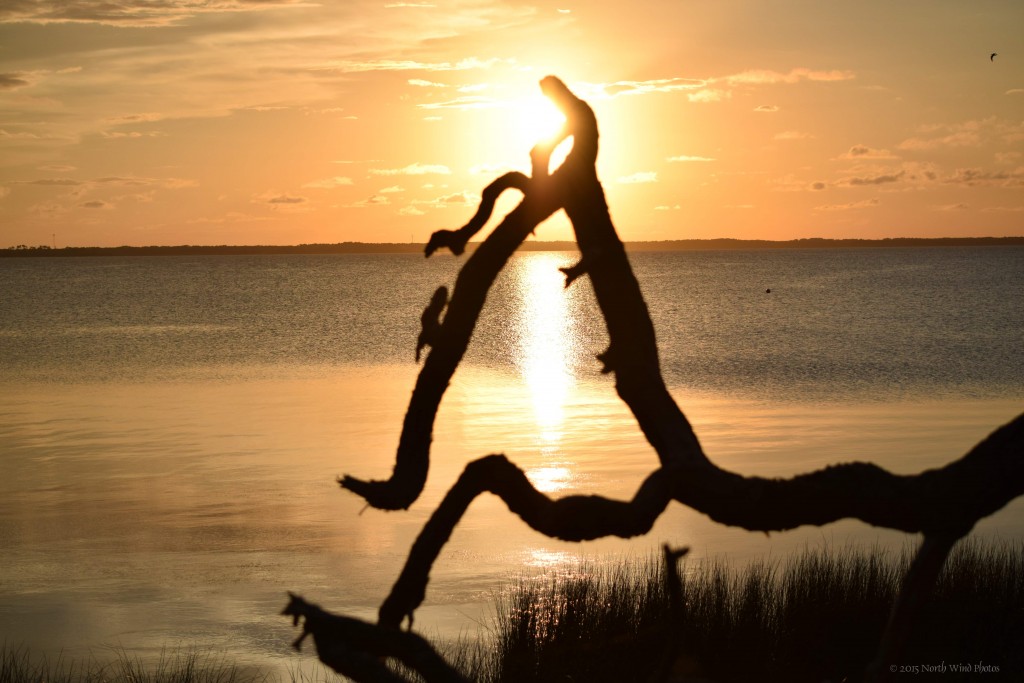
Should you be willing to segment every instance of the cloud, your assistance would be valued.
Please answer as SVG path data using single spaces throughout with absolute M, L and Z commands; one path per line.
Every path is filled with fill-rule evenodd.
M 400 175 L 420 175 L 431 174 L 450 175 L 451 171 L 447 166 L 435 164 L 426 164 L 414 163 L 402 168 L 394 169 L 374 169 L 370 170 L 370 174 L 387 176 Z
M 883 174 L 874 176 L 860 177 L 849 177 L 837 181 L 836 185 L 841 186 L 855 187 L 866 186 L 880 185 L 898 182 L 905 176 L 906 171 L 902 170 L 894 174 Z
M 944 136 L 931 138 L 909 138 L 898 145 L 899 149 L 917 151 L 951 147 L 977 146 L 980 142 L 980 137 L 976 131 L 968 130 L 961 130 Z
M 1024 94 L 1024 89 L 1020 88 L 1016 88 L 1008 90 L 1003 94 L 1008 95 L 1017 95 Z
M 448 108 L 465 110 L 474 109 L 489 108 L 501 106 L 501 102 L 492 98 L 481 96 L 468 95 L 443 102 L 418 104 L 417 107 L 431 110 Z
M 953 175 L 943 181 L 949 184 L 972 186 L 988 185 L 1006 187 L 1019 187 L 1024 186 L 1024 167 L 1020 167 L 1012 171 L 986 171 L 976 168 L 965 168 L 957 169 Z
M 29 85 L 31 83 L 24 78 L 24 74 L 18 73 L 0 73 L 0 91 L 7 90 L 11 90 Z
M 309 182 L 302 186 L 308 188 L 327 189 L 332 189 L 340 186 L 353 185 L 353 182 L 351 178 L 340 176 L 331 177 Z
M 69 165 L 63 164 L 51 164 L 38 167 L 38 170 L 54 172 L 68 172 L 77 170 L 77 167 Z
M 629 95 L 697 90 L 708 85 L 706 80 L 699 79 L 677 78 L 657 79 L 638 81 L 621 81 L 605 84 L 591 84 L 589 88 L 594 88 L 607 97 L 615 97 L 621 95 Z
M 388 9 L 399 8 L 433 8 L 437 6 L 429 3 L 401 2 L 385 4 L 384 8 Z
M 391 186 L 380 189 L 378 193 L 384 194 L 405 192 L 405 189 L 399 186 Z
M 0 23 L 87 23 L 117 26 L 151 27 L 175 25 L 198 14 L 256 11 L 304 4 L 299 0 L 122 0 L 118 2 L 95 2 L 91 0 L 63 0 L 57 3 L 50 0 L 18 0 L 0 5 Z
M 101 132 L 101 136 L 106 139 L 139 139 L 149 137 L 167 137 L 166 133 L 159 131 L 140 131 L 122 132 L 116 131 L 112 132 L 106 131 Z
M 896 156 L 886 149 L 874 149 L 862 144 L 858 144 L 853 146 L 845 153 L 837 158 L 846 160 L 857 159 L 899 159 L 900 157 Z
M 125 186 L 156 186 L 168 189 L 178 189 L 198 186 L 198 182 L 190 179 L 174 178 L 162 178 L 164 179 L 130 176 L 125 177 L 119 176 L 109 176 L 95 179 L 92 182 L 100 184 L 113 184 Z
M 920 127 L 919 131 L 921 135 L 910 138 L 900 143 L 899 148 L 910 150 L 929 150 L 933 149 L 978 146 L 986 142 L 996 141 L 1007 144 L 1012 144 L 1024 140 L 1024 121 L 1007 121 L 992 117 L 978 120 L 970 120 L 952 124 L 933 124 Z
M 85 184 L 86 182 L 67 178 L 45 178 L 28 181 L 14 181 L 13 184 L 26 185 L 49 186 L 80 186 Z
M 982 211 L 987 212 L 1011 212 L 1015 213 L 1024 212 L 1024 205 L 1020 205 L 1016 206 L 1003 206 L 987 207 L 982 209 Z
M 731 97 L 731 92 L 718 89 L 703 89 L 697 92 L 687 94 L 687 98 L 690 102 L 703 103 L 720 101 Z
M 423 206 L 436 209 L 440 209 L 453 206 L 474 206 L 479 203 L 481 197 L 474 193 L 466 191 L 461 191 L 426 200 L 415 200 L 411 202 L 409 206 L 415 207 Z M 408 211 L 406 215 L 418 215 Z
M 421 87 L 440 88 L 444 88 L 448 87 L 446 84 L 434 82 L 423 79 L 410 79 L 406 82 L 410 85 Z
M 131 114 L 109 117 L 104 120 L 115 123 L 131 123 L 152 122 L 164 119 L 164 115 L 152 112 L 146 112 L 148 113 Z
M 686 155 L 675 156 L 666 158 L 666 162 L 706 162 L 717 161 L 713 158 L 700 156 Z
M 379 194 L 375 194 L 363 200 L 361 200 L 347 206 L 351 208 L 364 208 L 370 206 L 374 206 L 389 205 L 391 200 L 387 197 Z
M 851 71 L 841 70 L 819 71 L 803 68 L 795 68 L 786 73 L 769 70 L 750 70 L 715 80 L 722 80 L 732 85 L 755 85 L 794 84 L 804 80 L 826 82 L 850 80 L 855 78 L 855 74 Z
M 828 186 L 827 183 L 821 181 L 817 181 L 810 184 L 810 189 L 814 191 L 821 191 L 827 189 Z
M 100 200 L 92 200 L 83 202 L 78 205 L 83 208 L 94 209 L 109 209 L 114 207 L 112 205 Z
M 942 211 L 955 211 L 966 210 L 971 208 L 969 204 L 963 203 L 958 203 L 956 204 L 942 205 L 931 207 L 935 210 Z
M 771 113 L 779 111 L 779 107 L 775 105 L 760 105 L 754 108 L 754 112 L 760 112 Z
M 303 197 L 295 197 L 288 195 L 277 195 L 266 199 L 266 202 L 270 204 L 279 204 L 288 205 L 305 203 L 307 199 Z
M 415 206 L 408 206 L 401 208 L 397 213 L 401 215 L 412 216 L 419 216 L 424 215 L 427 213 Z
M 620 176 L 615 182 L 622 184 L 635 184 L 652 183 L 657 182 L 657 172 L 646 171 L 648 172 L 639 172 L 626 176 Z
M 512 60 L 503 60 L 496 58 L 484 60 L 474 57 L 470 57 L 456 62 L 423 62 L 412 60 L 398 60 L 384 59 L 360 61 L 348 60 L 333 62 L 321 67 L 322 70 L 335 70 L 348 73 L 357 72 L 382 71 L 459 71 L 477 69 L 488 69 L 500 63 L 508 63 Z
M 815 207 L 816 210 L 829 211 L 838 211 L 853 210 L 867 208 L 871 208 L 879 205 L 879 201 L 876 199 L 867 199 L 861 201 L 844 204 L 824 205 Z
M 439 206 L 462 205 L 473 205 L 480 201 L 480 196 L 470 192 L 462 191 L 439 197 L 429 203 Z

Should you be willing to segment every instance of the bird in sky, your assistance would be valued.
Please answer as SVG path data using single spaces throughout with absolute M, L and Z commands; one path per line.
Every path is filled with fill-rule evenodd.
M 994 61 L 994 59 L 997 55 L 999 53 L 993 52 L 990 56 L 990 61 Z

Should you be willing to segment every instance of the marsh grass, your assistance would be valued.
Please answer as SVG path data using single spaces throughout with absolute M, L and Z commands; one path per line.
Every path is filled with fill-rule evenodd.
M 487 637 L 439 645 L 444 657 L 479 683 L 649 681 L 656 672 L 672 671 L 680 681 L 856 681 L 874 653 L 891 604 L 910 559 L 910 552 L 822 548 L 805 550 L 782 562 L 754 562 L 738 570 L 721 561 L 679 562 L 684 607 L 676 614 L 671 610 L 662 558 L 625 561 L 603 569 L 585 563 L 555 575 L 521 576 L 497 597 L 495 619 Z M 908 665 L 995 664 L 1006 680 L 1024 680 L 1024 544 L 965 542 L 955 546 L 904 656 Z M 164 651 L 156 662 L 145 662 L 123 650 L 113 650 L 110 661 L 49 660 L 31 656 L 27 649 L 5 645 L 0 650 L 0 683 L 277 683 L 277 676 L 233 664 L 224 656 L 180 650 Z M 324 683 L 338 678 L 325 669 L 315 676 L 294 670 L 288 683 Z M 948 670 L 942 677 L 957 680 L 958 674 Z
M 146 662 L 122 649 L 114 649 L 108 662 L 92 658 L 82 661 L 60 657 L 52 661 L 43 656 L 35 656 L 26 648 L 5 644 L 0 653 L 0 683 L 269 683 L 268 675 L 257 670 L 241 667 L 230 662 L 225 656 L 181 650 L 162 651 L 157 661 Z
M 582 565 L 576 571 L 554 577 L 518 579 L 498 600 L 494 642 L 489 645 L 463 644 L 460 665 L 475 680 L 491 683 L 521 681 L 648 681 L 657 670 L 669 670 L 682 678 L 719 681 L 791 681 L 856 680 L 872 657 L 912 551 L 807 549 L 784 562 L 755 562 L 738 571 L 719 561 L 680 563 L 684 601 L 682 612 L 671 613 L 661 558 L 626 562 L 607 570 Z M 906 664 L 977 663 L 996 665 L 1011 678 L 1024 675 L 1024 544 L 984 544 L 965 541 L 954 549 L 905 654 Z

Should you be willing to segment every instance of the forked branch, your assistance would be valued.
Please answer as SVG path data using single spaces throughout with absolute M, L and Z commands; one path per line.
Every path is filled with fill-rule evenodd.
M 593 110 L 554 77 L 547 77 L 540 86 L 567 118 L 560 136 L 531 150 L 532 177 L 508 173 L 485 188 L 479 209 L 463 229 L 436 231 L 427 246 L 426 255 L 445 247 L 458 255 L 489 219 L 498 196 L 508 188 L 520 189 L 524 197 L 470 256 L 459 275 L 442 321 L 440 291 L 424 313 L 422 347 L 431 347 L 419 375 L 405 419 L 391 478 L 369 482 L 346 475 L 340 484 L 382 510 L 406 508 L 418 497 L 426 481 L 433 424 L 442 396 L 466 350 L 490 287 L 513 253 L 539 223 L 564 208 L 574 228 L 581 255 L 578 265 L 565 270 L 568 285 L 585 274 L 590 280 L 608 331 L 609 347 L 599 357 L 661 462 L 630 501 L 616 501 L 597 496 L 569 496 L 555 501 L 535 489 L 518 467 L 496 454 L 470 463 L 422 530 L 393 589 L 381 607 L 378 626 L 333 621 L 296 597 L 289 613 L 305 616 L 305 630 L 313 634 L 322 659 L 337 670 L 360 671 L 358 681 L 392 680 L 352 652 L 408 658 L 401 624 L 423 601 L 431 567 L 473 499 L 485 491 L 500 496 L 512 512 L 543 535 L 575 541 L 613 535 L 627 537 L 646 533 L 673 499 L 725 524 L 758 531 L 776 531 L 852 518 L 874 525 L 923 534 L 925 539 L 895 605 L 873 671 L 880 680 L 899 653 L 918 610 L 953 544 L 981 520 L 1024 492 L 1024 414 L 1002 427 L 960 459 L 942 468 L 911 476 L 895 475 L 868 463 L 848 463 L 786 479 L 747 477 L 721 469 L 707 459 L 687 419 L 668 392 L 661 375 L 653 324 L 622 244 L 615 231 L 596 171 L 598 132 Z M 564 163 L 552 174 L 547 171 L 553 146 L 569 135 L 574 143 Z M 425 659 L 433 667 L 433 656 L 416 649 Z

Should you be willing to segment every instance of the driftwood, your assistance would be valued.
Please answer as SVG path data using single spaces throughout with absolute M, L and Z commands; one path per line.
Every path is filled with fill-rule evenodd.
M 426 481 L 433 424 L 441 398 L 466 350 L 490 286 L 523 240 L 557 210 L 564 209 L 573 226 L 582 259 L 565 271 L 567 288 L 585 274 L 590 280 L 608 329 L 609 348 L 598 356 L 604 371 L 614 373 L 616 391 L 632 412 L 660 462 L 629 502 L 594 496 L 569 496 L 554 500 L 534 488 L 520 469 L 501 455 L 489 455 L 468 464 L 415 541 L 400 576 L 381 606 L 377 625 L 328 614 L 296 597 L 286 610 L 313 635 L 322 661 L 359 681 L 407 680 L 378 664 L 382 656 L 396 656 L 428 681 L 460 680 L 426 643 L 399 629 L 423 601 L 431 567 L 471 501 L 486 490 L 498 496 L 528 525 L 547 536 L 574 541 L 610 536 L 630 537 L 647 533 L 671 500 L 679 501 L 721 523 L 754 531 L 777 531 L 853 518 L 873 525 L 924 535 L 892 611 L 867 680 L 885 680 L 913 627 L 913 621 L 954 543 L 969 533 L 977 521 L 997 511 L 1024 491 L 1024 414 L 1000 428 L 956 462 L 912 476 L 895 475 L 867 462 L 842 464 L 787 479 L 747 477 L 718 468 L 705 455 L 687 419 L 668 392 L 661 375 L 653 325 L 638 284 L 613 225 L 595 168 L 599 134 L 592 109 L 554 76 L 541 81 L 541 90 L 567 118 L 561 134 L 531 150 L 532 175 L 504 174 L 485 189 L 478 212 L 463 229 L 437 231 L 426 246 L 426 256 L 443 247 L 458 255 L 489 218 L 499 194 L 517 188 L 525 196 L 467 259 L 448 301 L 446 290 L 438 290 L 425 312 L 417 352 L 430 345 L 407 411 L 390 480 L 366 481 L 347 475 L 339 483 L 378 509 L 406 509 L 420 494 Z M 571 135 L 573 147 L 561 167 L 549 174 L 549 157 L 557 145 Z M 665 554 L 673 576 L 676 555 Z

